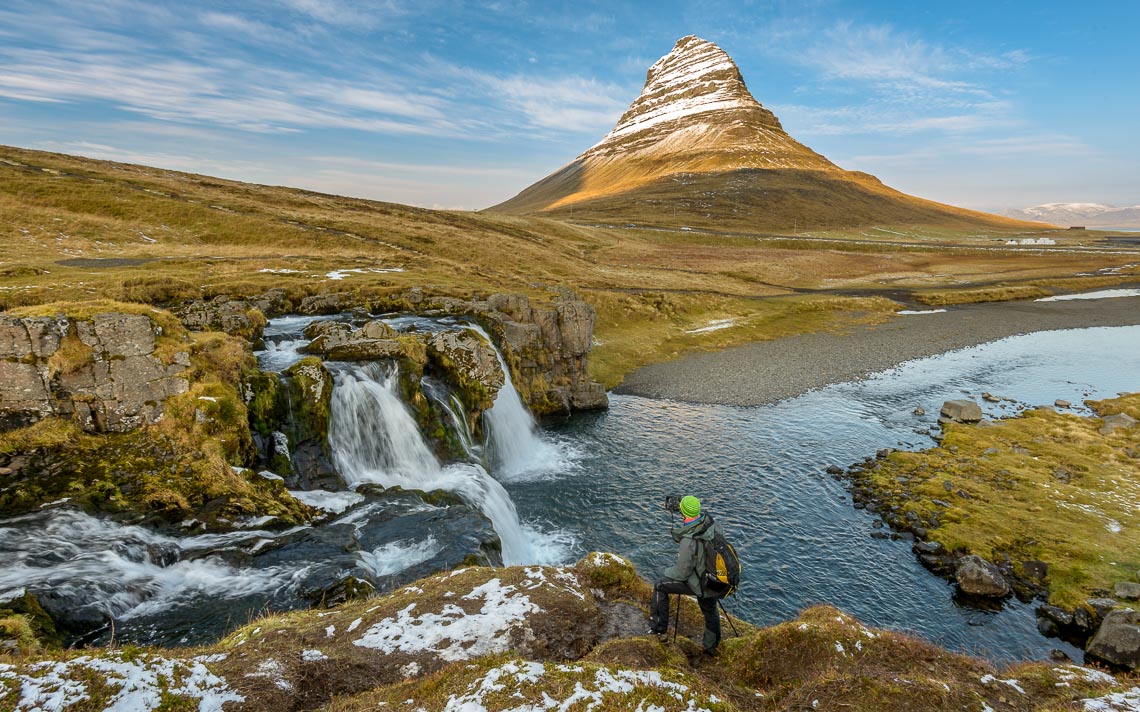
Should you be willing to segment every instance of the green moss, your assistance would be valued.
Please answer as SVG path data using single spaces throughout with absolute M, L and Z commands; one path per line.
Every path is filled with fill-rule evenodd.
M 294 441 L 298 443 L 310 440 L 318 441 L 327 450 L 327 438 L 333 386 L 333 379 L 321 360 L 317 357 L 310 356 L 303 359 L 286 370 L 285 374 L 288 378 L 289 398 L 292 404 Z
M 247 408 L 250 428 L 266 438 L 274 431 L 284 431 L 284 425 L 288 416 L 288 403 L 280 376 L 276 373 L 257 370 L 249 370 L 243 376 L 243 388 L 248 397 Z
M 991 427 L 946 424 L 940 446 L 921 452 L 896 452 L 855 478 L 888 506 L 915 512 L 931 539 L 943 543 L 949 551 L 970 552 L 995 561 L 1008 557 L 1016 566 L 1027 559 L 1038 559 L 1049 564 L 1047 581 L 1051 603 L 1069 608 L 1082 604 L 1097 587 L 1111 589 L 1115 581 L 1130 580 L 1140 565 L 1140 553 L 1127 533 L 1140 526 L 1140 517 L 1130 503 L 1140 500 L 1140 428 L 1120 429 L 1108 436 L 1099 434 L 1100 420 L 1046 410 L 1031 410 Z M 1140 394 L 1097 403 L 1104 413 L 1140 408 Z

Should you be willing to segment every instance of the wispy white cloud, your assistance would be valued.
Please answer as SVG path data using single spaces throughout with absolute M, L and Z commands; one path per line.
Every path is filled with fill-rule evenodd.
M 555 129 L 589 133 L 609 129 L 629 104 L 628 92 L 617 86 L 579 77 L 565 77 L 553 79 L 546 77 L 517 75 L 503 78 L 485 76 L 484 81 L 503 96 L 508 105 L 522 112 L 533 126 L 549 129 Z
M 1032 60 L 1026 51 L 989 52 L 937 43 L 886 24 L 857 24 L 846 20 L 820 27 L 800 22 L 772 29 L 771 50 L 787 61 L 812 69 L 818 79 L 801 87 L 798 95 L 813 101 L 778 108 L 786 123 L 806 135 L 961 133 L 1008 129 L 1025 123 L 1005 96 L 1009 74 Z M 837 98 L 849 97 L 847 105 L 820 106 L 821 95 L 832 105 Z
M 528 177 L 530 172 L 518 169 L 489 166 L 470 166 L 391 162 L 340 156 L 310 156 L 304 159 L 328 168 L 336 167 L 338 168 L 407 174 L 484 177 L 489 176 L 523 178 Z

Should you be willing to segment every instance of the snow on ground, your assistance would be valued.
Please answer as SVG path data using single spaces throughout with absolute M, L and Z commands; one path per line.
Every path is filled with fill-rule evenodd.
M 298 491 L 290 490 L 289 492 L 293 497 L 310 506 L 337 514 L 343 512 L 350 507 L 364 500 L 364 495 L 353 492 L 337 492 L 322 490 Z
M 351 273 L 385 273 L 404 272 L 403 268 L 394 267 L 392 268 L 347 268 L 337 269 L 329 272 L 325 275 L 328 280 L 342 280 Z
M 221 712 L 224 702 L 242 702 L 245 698 L 229 688 L 225 680 L 212 673 L 203 663 L 218 661 L 218 656 L 197 658 L 187 661 L 145 656 L 124 660 L 120 652 L 109 652 L 103 657 L 84 656 L 65 662 L 46 661 L 29 665 L 19 674 L 14 665 L 0 664 L 0 695 L 7 691 L 9 685 L 20 687 L 21 693 L 14 710 L 61 710 L 91 698 L 85 681 L 91 677 L 104 680 L 107 685 L 116 691 L 106 704 L 105 709 L 123 712 L 145 712 L 158 709 L 163 702 L 163 693 L 199 700 L 198 709 L 202 712 Z
M 596 669 L 591 677 L 581 666 L 554 665 L 549 668 L 542 663 L 520 661 L 507 663 L 491 669 L 481 678 L 469 684 L 464 694 L 450 696 L 445 709 L 467 712 L 485 712 L 489 709 L 484 702 L 487 694 L 520 698 L 520 703 L 506 712 L 519 712 L 543 709 L 574 709 L 597 710 L 606 709 L 608 695 L 617 695 L 632 703 L 643 689 L 644 693 L 661 690 L 693 712 L 708 712 L 684 684 L 667 681 L 656 671 Z M 556 699 L 546 690 L 540 691 L 532 688 L 550 672 L 558 673 L 582 674 L 583 678 L 571 686 L 567 685 L 551 686 L 566 695 L 565 699 Z M 637 710 L 659 710 L 664 708 L 654 705 L 646 706 L 643 698 Z M 541 706 L 524 700 L 541 697 Z
M 1140 711 L 1140 688 L 1133 688 L 1129 691 L 1112 693 L 1099 698 L 1088 698 L 1081 701 L 1084 705 L 1083 709 L 1089 712 L 1111 712 Z
M 1112 298 L 1140 296 L 1140 289 L 1113 289 L 1109 290 L 1102 290 L 1077 294 L 1054 296 L 1037 299 L 1036 302 L 1048 302 L 1078 300 L 1107 299 Z
M 543 612 L 541 608 L 530 600 L 529 596 L 519 594 L 515 586 L 502 584 L 500 578 L 494 578 L 463 596 L 463 600 L 484 600 L 480 612 L 468 614 L 461 607 L 446 603 L 440 613 L 425 613 L 419 616 L 413 614 L 417 604 L 413 602 L 393 617 L 387 618 L 369 627 L 360 639 L 353 641 L 353 645 L 380 650 L 384 653 L 402 652 L 406 653 L 429 652 L 447 661 L 463 660 L 494 653 L 507 652 L 510 646 L 509 632 L 514 626 L 525 624 L 527 614 Z
M 920 310 L 901 310 L 895 313 L 901 315 L 922 315 L 940 313 L 946 312 L 948 310 L 944 309 Z
M 712 320 L 705 326 L 690 330 L 685 330 L 684 333 L 690 334 L 708 332 L 724 329 L 735 325 L 736 321 L 735 319 L 722 319 L 718 320 Z

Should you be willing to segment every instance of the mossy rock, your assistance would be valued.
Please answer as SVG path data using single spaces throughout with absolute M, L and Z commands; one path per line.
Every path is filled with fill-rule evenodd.
M 303 359 L 285 371 L 290 380 L 288 384 L 293 415 L 292 432 L 296 443 L 312 440 L 320 442 L 327 452 L 327 437 L 333 387 L 334 383 L 332 376 L 319 358 L 310 356 Z
M 250 428 L 264 437 L 268 437 L 275 431 L 283 431 L 288 417 L 288 404 L 285 391 L 280 376 L 276 373 L 257 370 L 246 373 L 243 377 L 243 392 L 245 396 Z
M 39 646 L 53 648 L 61 646 L 64 638 L 57 630 L 54 620 L 43 608 L 34 594 L 25 589 L 21 595 L 3 602 L 0 606 L 0 637 L 8 636 L 17 639 L 22 649 L 27 645 L 32 648 Z

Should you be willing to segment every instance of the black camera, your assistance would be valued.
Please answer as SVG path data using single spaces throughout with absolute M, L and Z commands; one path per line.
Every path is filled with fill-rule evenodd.
M 667 495 L 664 499 L 663 508 L 667 511 L 676 512 L 679 508 L 680 502 L 682 498 L 680 496 L 672 495 Z

